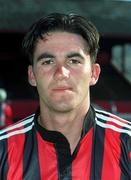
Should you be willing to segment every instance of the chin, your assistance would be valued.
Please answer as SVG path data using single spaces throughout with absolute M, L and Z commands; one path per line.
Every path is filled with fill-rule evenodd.
M 58 102 L 60 103 L 55 103 L 52 107 L 55 111 L 64 112 L 68 112 L 74 109 L 74 106 L 71 104 L 68 103 L 64 104 L 66 103 L 62 103 Z

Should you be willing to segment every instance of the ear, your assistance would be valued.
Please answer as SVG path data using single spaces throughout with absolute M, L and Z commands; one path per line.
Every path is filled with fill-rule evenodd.
M 97 64 L 93 64 L 92 67 L 92 72 L 91 77 L 90 86 L 92 86 L 96 84 L 99 78 L 100 73 L 101 69 L 100 70 L 100 65 L 96 63 Z
M 28 68 L 28 79 L 29 83 L 33 86 L 36 86 L 36 82 L 34 74 L 32 65 L 29 65 Z

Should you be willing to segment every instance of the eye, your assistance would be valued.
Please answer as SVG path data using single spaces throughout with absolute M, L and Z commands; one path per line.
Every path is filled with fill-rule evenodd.
M 82 62 L 78 59 L 72 58 L 74 59 L 70 59 L 69 62 L 71 64 L 80 64 Z
M 54 63 L 53 59 L 43 59 L 42 61 L 42 65 L 49 65 Z

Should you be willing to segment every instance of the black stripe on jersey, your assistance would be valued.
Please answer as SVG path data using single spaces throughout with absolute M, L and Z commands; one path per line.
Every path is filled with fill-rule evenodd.
M 105 111 L 101 110 L 95 109 L 95 112 L 102 115 L 109 117 L 109 113 Z
M 38 115 L 39 111 L 37 111 L 37 112 L 34 119 L 35 121 L 35 126 L 36 128 L 40 133 L 43 139 L 52 142 L 54 145 L 54 147 L 56 151 L 57 160 L 58 164 L 58 180 L 72 180 L 72 158 L 70 150 L 70 146 L 67 140 L 64 135 L 59 132 L 53 131 L 49 131 L 45 129 L 39 125 L 37 119 L 38 119 Z
M 28 179 L 35 180 L 40 180 L 40 169 L 39 164 L 38 149 L 37 140 L 36 131 L 33 131 L 34 132 L 32 135 L 32 131 L 28 131 L 28 132 L 25 133 L 25 142 L 24 146 L 23 161 L 23 180 L 30 180 Z M 35 166 L 35 171 L 34 169 Z
M 120 159 L 121 175 L 121 180 L 131 179 L 131 159 L 130 155 L 131 151 L 131 137 L 129 140 L 129 136 L 126 134 L 122 133 L 120 136 L 121 142 L 121 152 Z
M 131 129 L 130 129 L 127 127 L 123 127 L 122 129 L 126 130 L 131 131 Z
M 29 127 L 29 126 L 33 125 L 34 121 L 32 119 L 32 121 L 25 124 L 24 127 L 25 128 Z
M 101 179 L 102 171 L 103 153 L 104 155 L 104 141 L 105 133 L 105 129 L 101 127 L 96 125 L 96 127 L 94 127 L 93 138 L 92 148 L 91 169 L 90 176 L 90 180 L 99 179 Z M 96 136 L 97 133 L 97 138 Z
M 6 180 L 7 178 L 8 164 L 8 159 L 7 161 L 8 157 L 8 146 L 7 139 L 3 141 L 1 139 L 0 144 L 0 158 L 1 156 L 0 163 L 0 180 Z
M 61 142 L 63 143 L 56 143 L 55 146 L 57 156 L 58 164 L 58 180 L 72 180 L 72 161 L 70 149 L 70 145 L 69 144 L 66 140 L 67 139 L 63 139 Z

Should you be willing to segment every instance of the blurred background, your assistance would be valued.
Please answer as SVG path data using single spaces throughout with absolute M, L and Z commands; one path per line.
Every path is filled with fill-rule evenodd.
M 21 44 L 23 38 L 26 32 L 32 23 L 40 17 L 46 14 L 54 12 L 60 12 L 65 13 L 70 12 L 79 14 L 89 18 L 95 24 L 99 31 L 101 36 L 100 43 L 100 49 L 98 54 L 97 61 L 101 66 L 102 72 L 99 81 L 96 86 L 91 88 L 91 96 L 93 104 L 97 107 L 114 113 L 126 119 L 131 120 L 131 1 L 123 0 L 81 0 L 57 0 L 53 1 L 47 0 L 27 0 L 29 1 L 21 0 L 0 0 L 0 88 L 4 88 L 7 93 L 7 102 L 11 105 L 13 113 L 13 122 L 28 115 L 35 111 L 38 105 L 37 95 L 34 89 L 28 84 L 27 71 L 28 62 L 22 53 Z

